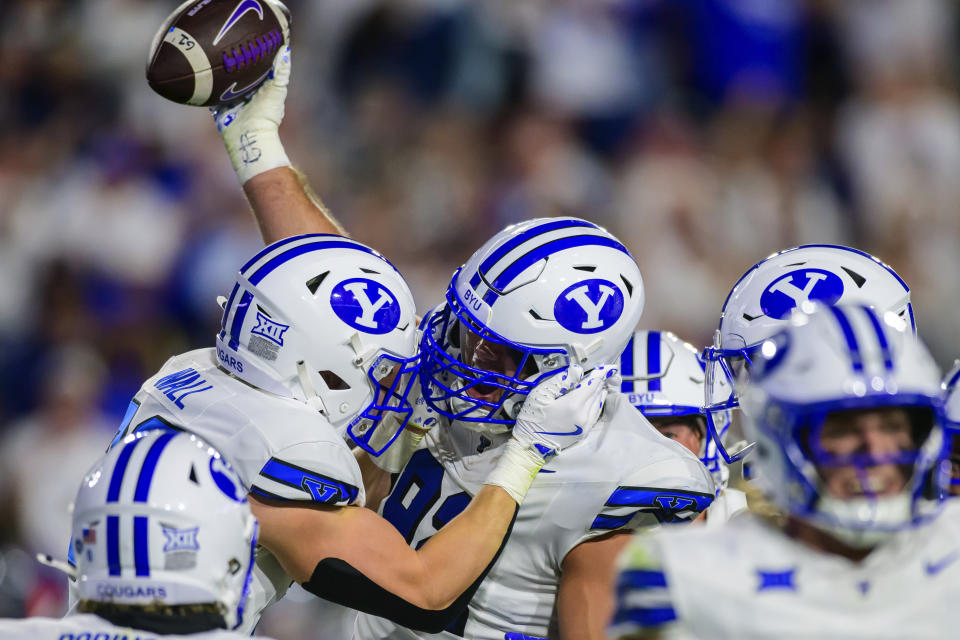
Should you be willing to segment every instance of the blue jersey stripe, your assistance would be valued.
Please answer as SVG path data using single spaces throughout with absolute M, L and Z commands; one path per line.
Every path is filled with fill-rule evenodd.
M 141 577 L 150 577 L 149 556 L 148 523 L 148 517 L 144 516 L 135 516 L 133 519 L 134 542 L 133 546 L 134 550 L 135 572 L 136 576 Z
M 614 619 L 614 624 L 631 623 L 646 627 L 660 626 L 677 619 L 676 610 L 672 607 L 639 608 L 618 609 Z
M 107 562 L 109 575 L 113 576 L 117 576 L 121 575 L 119 547 L 119 517 L 114 515 L 107 516 L 106 531 Z
M 172 431 L 162 435 L 156 439 L 146 455 L 138 480 L 134 497 L 134 502 L 146 502 L 148 497 L 149 491 L 159 458 L 162 452 L 169 442 L 177 433 Z
M 620 486 L 612 494 L 604 506 L 613 507 L 652 507 L 682 511 L 694 506 L 696 511 L 704 511 L 712 502 L 715 497 L 711 494 L 675 489 L 664 489 Z
M 621 528 L 627 525 L 636 513 L 636 511 L 623 516 L 606 516 L 601 514 L 596 517 L 591 525 L 591 530 L 595 530 L 600 529 L 604 530 Z
M 834 306 L 829 306 L 828 308 L 835 318 L 844 336 L 851 357 L 853 372 L 863 373 L 863 366 L 862 357 L 857 339 L 851 324 L 844 311 Z
M 249 309 L 253 296 L 249 291 L 244 291 L 243 295 L 238 303 L 230 331 L 230 338 L 228 345 L 232 350 L 237 350 L 239 345 L 239 338 L 245 317 Z
M 649 331 L 647 337 L 647 368 L 646 375 L 648 376 L 647 385 L 647 390 L 651 392 L 662 390 L 660 377 L 661 372 L 660 343 L 660 331 Z
M 635 389 L 634 381 L 627 378 L 634 376 L 634 336 L 631 337 L 625 349 L 621 355 L 620 362 L 620 372 L 622 377 L 621 388 L 621 392 L 626 393 L 632 393 Z
M 256 285 L 277 268 L 295 258 L 305 254 L 327 249 L 342 248 L 361 251 L 377 257 L 393 268 L 391 264 L 377 252 L 361 244 L 344 239 L 343 241 L 332 241 L 309 243 L 294 247 L 272 258 L 247 277 L 251 284 Z
M 325 476 L 272 457 L 263 467 L 260 473 L 264 477 L 289 486 L 301 489 L 309 494 L 315 502 L 326 503 L 353 502 L 358 495 L 359 491 L 358 487 Z
M 140 406 L 140 404 L 135 400 L 131 400 L 126 410 L 123 418 L 116 434 L 113 440 L 110 444 L 107 450 L 109 451 L 115 447 L 117 443 L 121 441 L 125 434 L 126 430 Z
M 282 247 L 297 241 L 309 238 L 332 237 L 347 239 L 342 236 L 334 234 L 303 234 L 284 239 L 267 246 L 256 254 L 241 267 L 240 272 L 243 273 L 258 261 L 270 253 Z
M 568 249 L 586 246 L 605 246 L 621 251 L 629 256 L 630 254 L 624 246 L 616 240 L 605 236 L 587 235 L 578 235 L 557 239 L 543 244 L 519 257 L 497 276 L 492 285 L 492 289 L 499 291 L 506 289 L 513 280 L 529 267 L 553 254 Z
M 618 592 L 631 589 L 664 588 L 667 586 L 666 576 L 662 571 L 648 570 L 626 570 L 620 573 L 618 580 Z
M 125 445 L 118 457 L 111 479 L 106 498 L 108 503 L 117 501 L 121 490 L 124 475 L 134 448 L 139 444 L 140 439 L 135 439 Z
M 581 220 L 560 220 L 539 225 L 526 230 L 511 238 L 500 246 L 479 265 L 478 272 L 471 277 L 470 285 L 475 289 L 481 282 L 481 274 L 485 274 L 510 252 L 532 238 L 557 230 L 569 228 L 583 227 L 598 228 L 595 224 Z
M 874 312 L 867 307 L 863 307 L 863 311 L 868 317 L 877 337 L 884 360 L 885 370 L 890 371 L 894 370 L 892 354 L 887 338 L 878 318 Z

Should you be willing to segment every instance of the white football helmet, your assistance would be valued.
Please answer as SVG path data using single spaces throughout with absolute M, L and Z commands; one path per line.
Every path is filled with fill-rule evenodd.
M 423 357 L 421 384 L 426 401 L 439 413 L 477 430 L 494 433 L 507 431 L 513 424 L 526 395 L 545 377 L 558 373 L 574 362 L 587 370 L 602 364 L 615 363 L 640 318 L 644 299 L 642 276 L 632 255 L 614 236 L 595 224 L 575 218 L 541 218 L 509 226 L 489 240 L 454 275 L 446 295 L 446 302 L 425 319 L 421 350 Z
M 943 458 L 943 421 L 939 371 L 928 351 L 896 315 L 883 318 L 867 306 L 815 306 L 811 313 L 796 311 L 781 331 L 762 342 L 754 357 L 752 371 L 741 392 L 746 435 L 757 442 L 758 484 L 782 509 L 822 529 L 850 545 L 870 548 L 892 532 L 926 521 L 938 512 L 947 478 Z M 848 452 L 837 452 L 837 431 L 824 425 L 840 423 L 841 435 L 848 435 L 849 411 L 884 408 L 903 408 L 909 444 L 859 444 Z M 829 490 L 825 479 L 839 470 L 844 476 L 850 495 L 845 498 Z M 882 473 L 892 468 L 907 469 L 911 472 L 899 492 Z
M 344 429 L 356 443 L 374 455 L 379 455 L 401 431 L 412 410 L 408 397 L 418 366 L 415 306 L 412 294 L 400 273 L 375 250 L 348 238 L 324 233 L 296 236 L 274 243 L 259 252 L 241 268 L 225 306 L 216 349 L 222 368 L 259 389 L 306 402 L 325 415 L 333 426 Z M 388 411 L 398 414 L 400 425 L 391 438 L 377 441 L 383 446 L 373 447 L 367 443 Z
M 695 347 L 669 332 L 639 330 L 634 333 L 620 357 L 621 392 L 627 396 L 629 402 L 648 418 L 671 416 L 698 416 L 694 423 L 700 432 L 702 441 L 700 458 L 721 488 L 726 482 L 726 468 L 717 451 L 716 441 L 723 441 L 730 424 L 728 411 L 725 420 L 719 412 L 715 421 L 708 423 L 703 405 L 704 366 Z
M 951 465 L 951 493 L 960 494 L 960 360 L 956 360 L 952 368 L 944 378 L 942 384 L 945 412 L 945 430 L 948 436 L 947 452 Z
M 176 431 L 154 430 L 131 434 L 96 463 L 83 479 L 74 504 L 72 534 L 78 593 L 82 610 L 84 601 L 131 605 L 159 605 L 215 604 L 226 629 L 239 627 L 250 586 L 257 536 L 257 522 L 251 512 L 240 478 L 218 452 L 194 435 Z
M 705 403 L 709 416 L 738 407 L 736 387 L 742 374 L 746 374 L 755 351 L 764 340 L 784 327 L 794 309 L 805 303 L 867 305 L 883 315 L 890 313 L 899 318 L 915 333 L 916 329 L 909 288 L 893 269 L 869 254 L 847 247 L 831 245 L 803 245 L 771 255 L 750 268 L 732 288 L 724 304 L 712 347 L 704 349 L 703 358 L 706 364 Z M 730 456 L 721 446 L 721 454 L 728 463 L 743 457 L 748 449 Z

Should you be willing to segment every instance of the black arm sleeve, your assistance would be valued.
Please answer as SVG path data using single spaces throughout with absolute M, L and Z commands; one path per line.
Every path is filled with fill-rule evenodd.
M 478 578 L 449 606 L 440 610 L 423 609 L 412 604 L 381 587 L 350 564 L 340 558 L 326 558 L 319 562 L 309 581 L 302 584 L 303 588 L 315 595 L 335 603 L 373 615 L 386 618 L 401 626 L 428 633 L 438 633 L 444 630 L 466 611 L 467 606 L 482 582 L 499 557 L 509 537 L 517 515 L 518 507 L 493 559 Z

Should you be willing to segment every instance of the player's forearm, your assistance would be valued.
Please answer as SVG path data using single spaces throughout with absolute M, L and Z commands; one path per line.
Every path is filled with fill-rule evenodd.
M 252 208 L 257 222 L 264 240 L 268 244 L 291 236 L 312 233 L 325 233 L 345 235 L 344 230 L 319 200 L 310 192 L 305 180 L 296 170 L 290 167 L 277 167 L 254 176 L 244 183 L 243 188 Z
M 447 607 L 479 578 L 495 558 L 509 529 L 518 505 L 505 490 L 496 486 L 484 485 L 465 510 L 430 538 L 418 552 L 431 591 L 428 595 L 433 609 Z
M 388 494 L 390 490 L 390 473 L 379 468 L 374 462 L 369 453 L 358 447 L 354 451 L 354 455 L 360 468 L 366 496 L 366 507 L 376 512 L 381 502 Z

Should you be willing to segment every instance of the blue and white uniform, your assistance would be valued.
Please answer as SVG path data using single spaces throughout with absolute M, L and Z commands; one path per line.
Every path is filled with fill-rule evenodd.
M 469 638 L 501 640 L 507 631 L 539 636 L 555 633 L 557 592 L 564 558 L 576 545 L 619 529 L 632 529 L 654 526 L 660 522 L 693 519 L 713 500 L 714 486 L 710 475 L 694 455 L 677 443 L 662 437 L 635 409 L 624 402 L 610 402 L 599 424 L 575 447 L 547 463 L 527 493 L 502 553 L 470 602 L 468 613 L 446 632 L 432 635 L 401 628 L 384 619 L 360 614 L 354 638 L 361 639 Z M 412 547 L 418 547 L 466 506 L 498 459 L 509 435 L 484 435 L 455 423 L 436 427 L 426 437 L 426 447 L 419 450 L 399 476 L 390 495 L 383 502 L 379 512 L 399 529 Z
M 333 506 L 364 505 L 365 495 L 360 470 L 351 451 L 342 437 L 320 413 L 300 401 L 259 390 L 230 375 L 218 366 L 216 349 L 209 348 L 194 351 L 170 358 L 158 373 L 146 381 L 132 401 L 114 443 L 131 432 L 162 428 L 192 432 L 219 449 L 232 463 L 245 488 L 254 496 L 272 499 Z M 247 615 L 241 631 L 251 632 L 264 608 L 282 597 L 292 582 L 272 555 L 261 546 L 258 551 Z
M 955 635 L 954 607 L 960 596 L 960 522 L 956 507 L 951 507 L 930 525 L 900 533 L 877 548 L 860 563 L 812 549 L 756 517 L 747 514 L 718 529 L 694 528 L 635 537 L 621 558 L 617 611 L 611 637 L 631 637 L 645 632 L 643 637 L 732 639 L 801 638 L 943 638 Z

